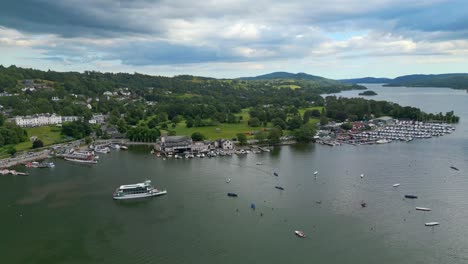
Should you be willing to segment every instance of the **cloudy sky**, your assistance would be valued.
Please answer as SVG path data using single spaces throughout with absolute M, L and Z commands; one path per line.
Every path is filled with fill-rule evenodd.
M 206 0 L 202 1 L 170 0 L 13 0 L 0 3 L 0 64 L 63 71 L 77 71 L 92 70 L 118 72 L 138 72 L 156 75 L 169 75 L 188 74 L 226 78 L 257 75 L 275 71 L 303 72 L 333 78 L 362 77 L 366 76 L 389 77 L 415 73 L 433 73 L 468 72 L 468 1 L 464 0 L 296 0 L 283 1 L 261 0 Z

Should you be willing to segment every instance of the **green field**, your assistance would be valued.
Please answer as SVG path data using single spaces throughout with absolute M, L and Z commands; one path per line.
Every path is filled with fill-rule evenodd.
M 301 117 L 303 116 L 305 111 L 310 110 L 319 110 L 321 113 L 324 107 L 320 106 L 316 106 L 314 107 L 302 108 L 298 110 L 300 115 L 301 115 Z
M 238 133 L 243 133 L 247 134 L 253 131 L 260 131 L 264 129 L 263 127 L 249 127 L 247 123 L 249 118 L 248 109 L 242 109 L 241 113 L 235 115 L 239 117 L 242 116 L 242 120 L 238 123 L 235 124 L 221 123 L 216 126 L 195 127 L 187 128 L 184 120 L 175 127 L 176 135 L 184 135 L 191 136 L 195 132 L 199 132 L 201 133 L 210 140 L 221 139 L 229 139 L 236 138 Z
M 60 127 L 50 126 L 44 126 L 42 127 L 28 128 L 24 129 L 27 131 L 28 135 L 28 141 L 17 144 L 15 147 L 17 151 L 22 151 L 27 150 L 32 148 L 32 142 L 29 141 L 29 137 L 33 136 L 37 136 L 39 139 L 43 141 L 45 147 L 46 146 L 62 142 L 66 140 L 66 138 L 62 137 L 61 132 L 60 134 L 61 129 Z
M 275 87 L 280 88 L 288 88 L 293 90 L 295 89 L 299 89 L 302 87 L 298 85 L 294 85 L 290 84 L 288 85 L 280 85 Z
M 264 127 L 249 127 L 247 123 L 249 119 L 249 109 L 242 109 L 241 113 L 235 115 L 239 117 L 242 116 L 242 120 L 238 123 L 235 124 L 221 123 L 216 126 L 195 127 L 187 128 L 185 121 L 180 122 L 173 130 L 176 132 L 176 135 L 182 135 L 191 136 L 195 132 L 199 132 L 204 135 L 207 139 L 211 140 L 220 139 L 229 139 L 236 138 L 238 133 L 248 134 L 253 131 L 261 131 L 265 129 Z M 306 110 L 316 109 L 320 111 L 324 108 L 322 107 L 309 107 L 311 108 L 299 109 L 301 116 L 303 115 Z M 314 124 L 318 123 L 320 119 L 310 119 L 308 123 Z M 286 136 L 290 131 L 283 131 Z M 271 127 L 271 123 L 269 123 L 267 127 Z

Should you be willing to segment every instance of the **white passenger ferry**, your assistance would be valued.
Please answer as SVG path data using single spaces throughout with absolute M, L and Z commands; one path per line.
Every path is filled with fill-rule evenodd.
M 128 199 L 143 198 L 147 197 L 163 195 L 167 193 L 167 191 L 165 190 L 159 190 L 153 187 L 150 180 L 149 180 L 144 181 L 146 182 L 129 185 L 123 185 L 116 189 L 113 195 L 113 199 L 120 200 Z

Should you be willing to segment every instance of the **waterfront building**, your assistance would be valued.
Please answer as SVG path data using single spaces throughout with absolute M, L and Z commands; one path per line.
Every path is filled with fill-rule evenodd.
M 210 144 L 208 144 L 202 141 L 196 141 L 198 142 L 193 142 L 192 147 L 192 151 L 195 152 L 207 152 L 210 148 Z
M 192 143 L 193 143 L 191 138 L 186 136 L 162 136 L 161 139 L 160 143 L 156 144 L 156 149 L 161 151 L 168 152 L 179 152 L 192 151 Z

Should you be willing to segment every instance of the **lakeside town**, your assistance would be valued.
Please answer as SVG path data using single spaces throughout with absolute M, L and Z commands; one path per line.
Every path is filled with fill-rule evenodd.
M 175 136 L 163 135 L 155 142 L 138 142 L 116 136 L 108 140 L 96 139 L 89 145 L 81 140 L 50 146 L 40 151 L 21 154 L 11 158 L 0 160 L 0 168 L 6 168 L 22 164 L 28 167 L 49 168 L 55 166 L 51 162 L 36 162 L 55 157 L 64 159 L 73 162 L 89 164 L 97 164 L 99 159 L 98 154 L 107 154 L 113 149 L 127 150 L 130 145 L 143 145 L 152 146 L 151 154 L 164 158 L 184 159 L 222 156 L 243 155 L 251 153 L 255 154 L 270 151 L 272 145 L 255 139 L 249 139 L 246 144 L 241 144 L 236 138 L 230 139 L 206 140 L 193 140 L 189 135 L 179 135 Z M 367 121 L 345 122 L 329 122 L 323 125 L 316 123 L 317 131 L 313 138 L 316 143 L 332 146 L 338 146 L 343 144 L 358 145 L 385 144 L 397 141 L 408 142 L 415 140 L 442 136 L 452 133 L 455 129 L 453 125 L 437 122 L 425 122 L 410 120 L 399 120 L 388 116 L 384 116 Z M 18 116 L 11 120 L 21 127 L 33 127 L 53 125 L 57 125 L 80 117 L 64 117 L 53 114 L 42 114 L 31 116 Z M 288 135 L 280 137 L 280 142 L 274 145 L 297 144 L 293 136 Z M 88 123 L 106 124 L 106 115 L 95 115 Z M 21 173 L 3 169 L 0 174 L 11 174 L 20 175 Z M 34 141 L 38 139 L 33 135 L 29 140 Z

